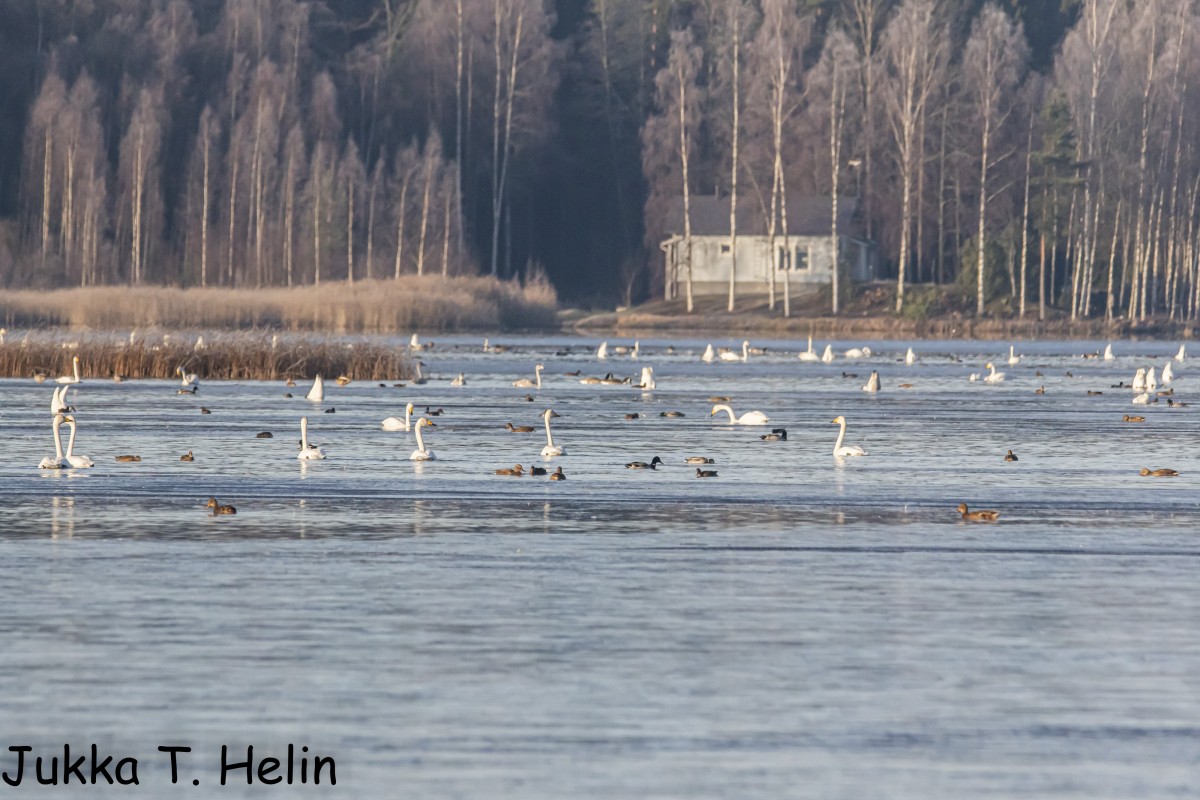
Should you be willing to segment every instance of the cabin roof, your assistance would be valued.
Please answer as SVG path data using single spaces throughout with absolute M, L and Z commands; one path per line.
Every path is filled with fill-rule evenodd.
M 831 230 L 832 200 L 830 196 L 810 195 L 788 196 L 788 236 L 828 236 Z M 690 200 L 692 236 L 728 236 L 730 227 L 730 196 L 693 195 Z M 737 231 L 740 236 L 765 236 L 767 232 L 767 218 L 758 199 L 752 196 L 739 199 L 737 214 Z M 664 238 L 683 234 L 683 200 L 681 196 L 672 200 L 662 233 Z M 840 196 L 838 205 L 839 227 L 849 234 L 857 233 L 852 223 L 857 203 L 854 196 Z M 783 235 L 783 230 L 778 230 L 776 235 Z

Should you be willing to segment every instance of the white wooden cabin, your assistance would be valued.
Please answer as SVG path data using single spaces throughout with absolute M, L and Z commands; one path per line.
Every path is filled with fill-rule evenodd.
M 786 271 L 793 290 L 799 292 L 832 282 L 832 202 L 830 197 L 802 196 L 788 199 L 788 230 L 786 241 L 781 229 L 776 233 L 773 254 L 764 214 L 756 197 L 739 200 L 737 220 L 737 263 L 736 288 L 739 293 L 767 293 L 772 269 L 776 272 L 776 286 L 781 288 Z M 692 278 L 694 295 L 727 294 L 731 267 L 730 197 L 703 195 L 690 197 Z M 856 200 L 852 197 L 839 197 L 838 205 L 841 273 L 861 282 L 875 279 L 872 243 L 858 236 L 854 220 Z M 667 300 L 683 295 L 687 279 L 687 243 L 684 237 L 682 197 L 671 207 L 660 248 L 664 253 L 664 287 Z

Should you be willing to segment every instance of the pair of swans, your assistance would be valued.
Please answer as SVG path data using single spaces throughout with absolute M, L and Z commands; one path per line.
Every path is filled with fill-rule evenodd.
M 736 416 L 731 406 L 727 404 L 714 405 L 710 413 L 710 417 L 716 415 L 721 412 L 727 413 L 729 418 L 729 424 L 742 425 L 764 425 L 770 422 L 769 417 L 764 413 L 757 410 L 748 412 L 740 417 Z
M 526 378 L 519 379 L 512 382 L 512 386 L 516 388 L 535 388 L 540 390 L 542 387 L 542 372 L 545 366 L 539 363 L 535 367 L 535 379 L 533 380 Z
M 1155 369 L 1152 367 L 1148 369 L 1139 368 L 1135 374 L 1132 384 L 1132 389 L 1137 392 L 1154 392 L 1157 388 L 1157 380 L 1155 376 Z
M 405 413 L 405 417 L 402 421 L 399 417 L 389 417 L 384 419 L 381 424 L 384 431 L 409 431 L 411 428 L 411 419 L 414 408 L 413 403 L 409 402 L 406 406 Z
M 77 424 L 73 416 L 67 416 L 60 413 L 53 416 L 52 427 L 55 442 L 56 454 L 54 458 L 44 458 L 39 464 L 39 469 L 86 468 L 94 467 L 94 462 L 89 456 L 73 454 L 77 430 Z M 63 451 L 60 434 L 60 428 L 63 423 L 69 424 L 71 430 L 65 454 Z
M 1005 381 L 1005 373 L 1001 372 L 996 372 L 993 362 L 988 362 L 984 367 L 989 370 L 989 375 L 983 376 L 978 373 L 974 373 L 969 376 L 969 380 L 973 383 L 982 379 L 984 383 L 995 384 Z

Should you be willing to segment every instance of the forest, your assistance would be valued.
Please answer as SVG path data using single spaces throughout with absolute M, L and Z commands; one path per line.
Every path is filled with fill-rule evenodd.
M 747 198 L 761 205 L 770 237 L 786 229 L 788 194 L 854 199 L 859 234 L 874 243 L 899 313 L 917 285 L 955 285 L 977 314 L 1192 319 L 1200 315 L 1200 157 L 1195 138 L 1200 88 L 1197 0 L 308 0 L 0 0 L 0 287 L 41 288 L 144 284 L 190 287 L 284 287 L 420 276 L 490 275 L 520 281 L 550 279 L 563 299 L 581 305 L 628 303 L 663 296 L 662 233 L 670 204 L 705 193 Z M 844 277 L 829 295 L 832 314 L 855 290 Z

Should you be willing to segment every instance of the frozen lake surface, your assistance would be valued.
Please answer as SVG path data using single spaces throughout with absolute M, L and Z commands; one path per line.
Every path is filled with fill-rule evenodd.
M 1007 342 L 835 342 L 833 364 L 799 362 L 797 342 L 752 341 L 768 351 L 743 363 L 701 363 L 704 340 L 641 340 L 641 359 L 595 360 L 595 339 L 498 337 L 510 350 L 485 354 L 477 337 L 435 337 L 423 387 L 327 382 L 324 403 L 303 400 L 308 384 L 203 381 L 198 395 L 177 396 L 177 382 L 86 380 L 70 398 L 92 470 L 38 471 L 34 465 L 53 452 L 48 411 L 52 384 L 0 380 L 0 597 L 0 739 L 49 748 L 103 742 L 115 752 L 143 756 L 140 796 L 162 796 L 170 780 L 158 744 L 193 745 L 202 785 L 191 797 L 632 798 L 1149 798 L 1194 796 L 1200 783 L 1200 373 L 1176 361 L 1173 399 L 1196 407 L 1134 406 L 1126 388 L 1138 367 L 1163 368 L 1178 342 L 1116 342 L 1117 360 L 1081 359 L 1104 342 L 1021 343 L 1019 366 L 1007 365 Z M 337 758 L 338 787 L 215 787 L 220 744 L 277 751 L 291 742 Z M 566 482 L 494 476 L 494 468 L 543 462 L 540 412 L 553 407 Z M 413 464 L 414 434 L 379 430 L 408 401 L 446 411 L 424 435 L 439 461 Z M 772 418 L 766 429 L 709 419 L 710 396 L 729 396 L 737 414 L 760 409 Z M 651 365 L 659 389 L 580 384 L 582 375 L 637 375 Z M 831 456 L 838 414 L 869 456 L 842 462 Z M 301 415 L 329 458 L 308 464 L 294 458 Z M 128 797 L 130 788 L 33 788 L 34 795 Z M 963 524 L 957 503 L 1002 511 L 998 524 Z M 968 382 L 989 358 L 1008 376 L 1001 385 Z M 699 481 L 684 457 L 711 456 L 720 477 Z M 237 517 L 206 517 L 207 496 L 238 506 Z M 546 365 L 542 390 L 513 389 L 539 362 Z M 625 470 L 626 461 L 664 459 L 659 471 Z M 1140 467 L 1178 469 L 1178 478 L 1141 478 Z M 878 396 L 860 390 L 874 368 L 884 384 Z M 788 442 L 759 441 L 770 427 L 786 427 Z M 845 360 L 843 350 L 867 344 L 871 357 Z M 901 363 L 910 343 L 919 363 Z M 505 421 L 537 430 L 508 433 Z

